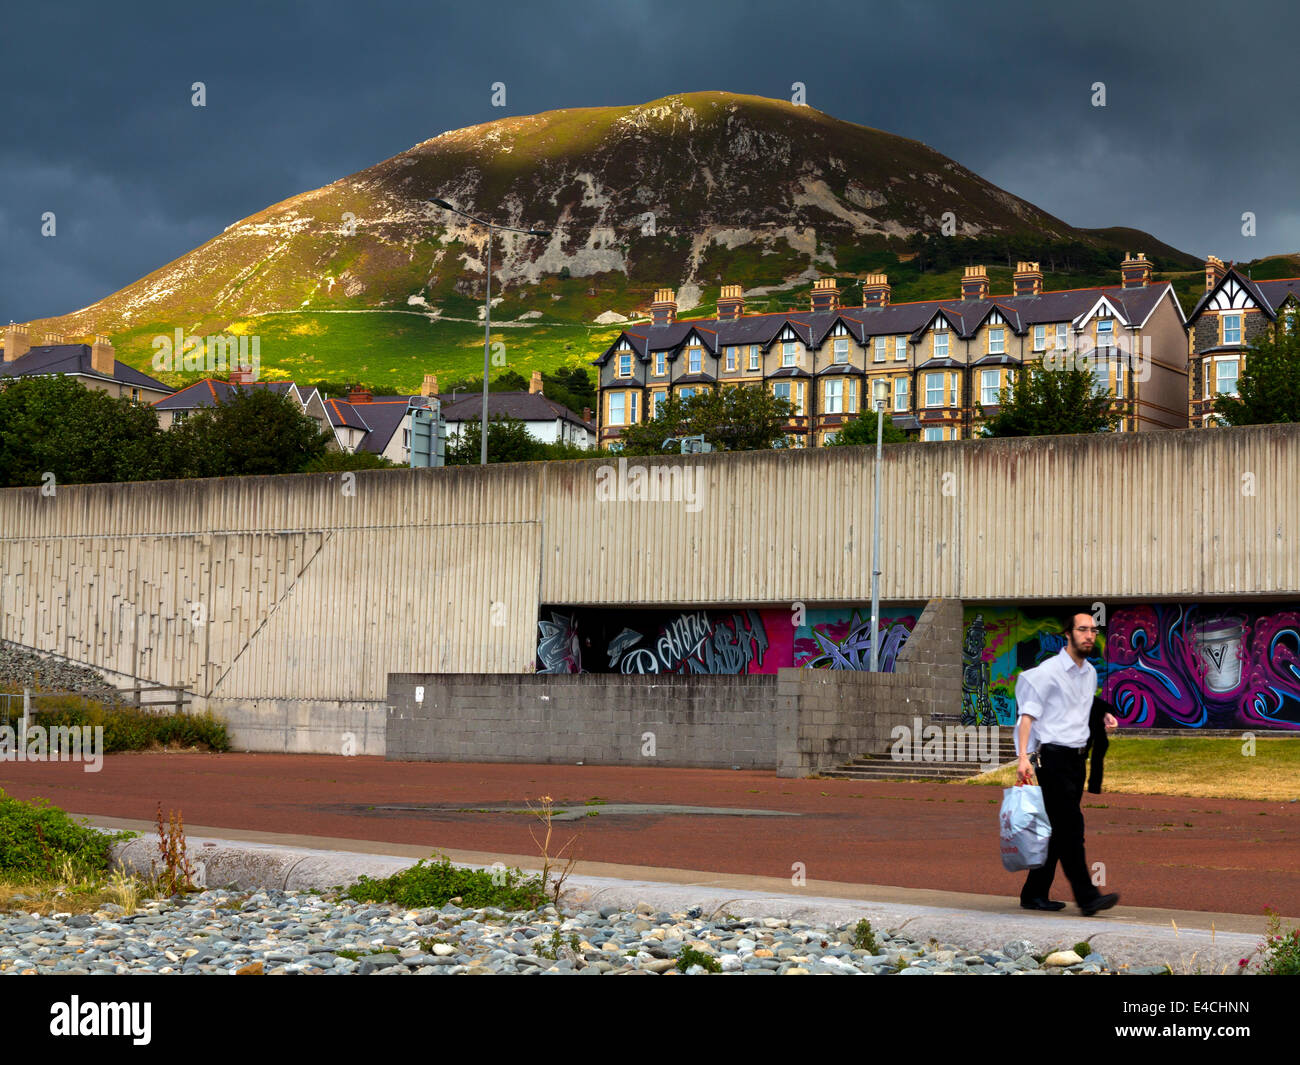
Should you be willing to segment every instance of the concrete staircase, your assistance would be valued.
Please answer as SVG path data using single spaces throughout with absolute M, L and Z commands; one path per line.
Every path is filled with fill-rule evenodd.
M 824 770 L 819 775 L 832 778 L 865 781 L 918 781 L 941 782 L 971 778 L 987 771 L 990 767 L 978 760 L 942 761 L 894 760 L 889 753 L 865 755 L 832 769 Z M 998 731 L 996 754 L 996 766 L 1016 761 L 1015 745 L 1012 727 L 1001 727 Z M 926 721 L 925 725 L 954 726 L 961 724 L 959 715 L 934 714 Z

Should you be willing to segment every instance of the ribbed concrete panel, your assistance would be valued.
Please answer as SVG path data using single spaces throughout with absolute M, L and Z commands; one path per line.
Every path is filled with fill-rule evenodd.
M 537 604 L 777 604 L 864 601 L 870 597 L 874 449 L 855 448 L 661 458 L 667 501 L 628 499 L 638 461 L 593 461 L 478 468 L 120 485 L 64 486 L 50 499 L 34 488 L 0 491 L 0 638 L 130 674 L 232 698 L 375 699 L 388 672 L 527 671 L 533 663 Z M 882 474 L 882 600 L 1125 600 L 1300 595 L 1300 426 L 1270 426 L 1228 430 L 905 445 L 886 447 Z M 602 482 L 616 498 L 599 498 Z

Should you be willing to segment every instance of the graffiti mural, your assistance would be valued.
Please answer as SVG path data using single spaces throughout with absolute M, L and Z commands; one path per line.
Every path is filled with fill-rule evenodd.
M 572 616 L 552 612 L 549 620 L 539 620 L 538 667 L 536 672 L 547 674 L 576 673 L 581 671 L 581 649 Z
M 544 608 L 538 631 L 536 672 L 713 673 L 773 673 L 784 667 L 866 670 L 870 662 L 870 611 L 861 607 L 737 610 L 609 610 L 590 608 Z M 880 669 L 890 673 L 919 616 L 919 609 L 892 608 L 880 611 Z
M 1254 728 L 1300 729 L 1300 609 L 1263 606 L 1223 607 L 1188 603 L 1114 608 L 1099 638 L 1091 661 L 1097 671 L 1100 695 L 1114 705 L 1121 727 Z M 966 607 L 963 652 L 963 723 L 979 722 L 985 695 L 998 725 L 1015 724 L 1014 685 L 1019 673 L 1057 654 L 1065 642 L 1055 614 L 1007 607 Z

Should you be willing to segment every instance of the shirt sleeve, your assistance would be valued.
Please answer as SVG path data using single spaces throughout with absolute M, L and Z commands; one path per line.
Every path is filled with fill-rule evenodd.
M 1041 695 L 1030 678 L 1023 671 L 1016 680 L 1015 695 L 1018 715 L 1024 715 L 1036 719 L 1040 718 L 1043 711 L 1043 707 Z

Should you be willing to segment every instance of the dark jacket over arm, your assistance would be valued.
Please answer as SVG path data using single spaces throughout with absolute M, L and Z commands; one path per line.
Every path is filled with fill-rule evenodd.
M 1103 762 L 1109 743 L 1104 720 L 1106 714 L 1114 712 L 1113 705 L 1098 697 L 1094 697 L 1090 717 L 1090 736 L 1087 751 L 1091 753 L 1087 790 L 1094 794 L 1100 793 L 1103 773 Z

